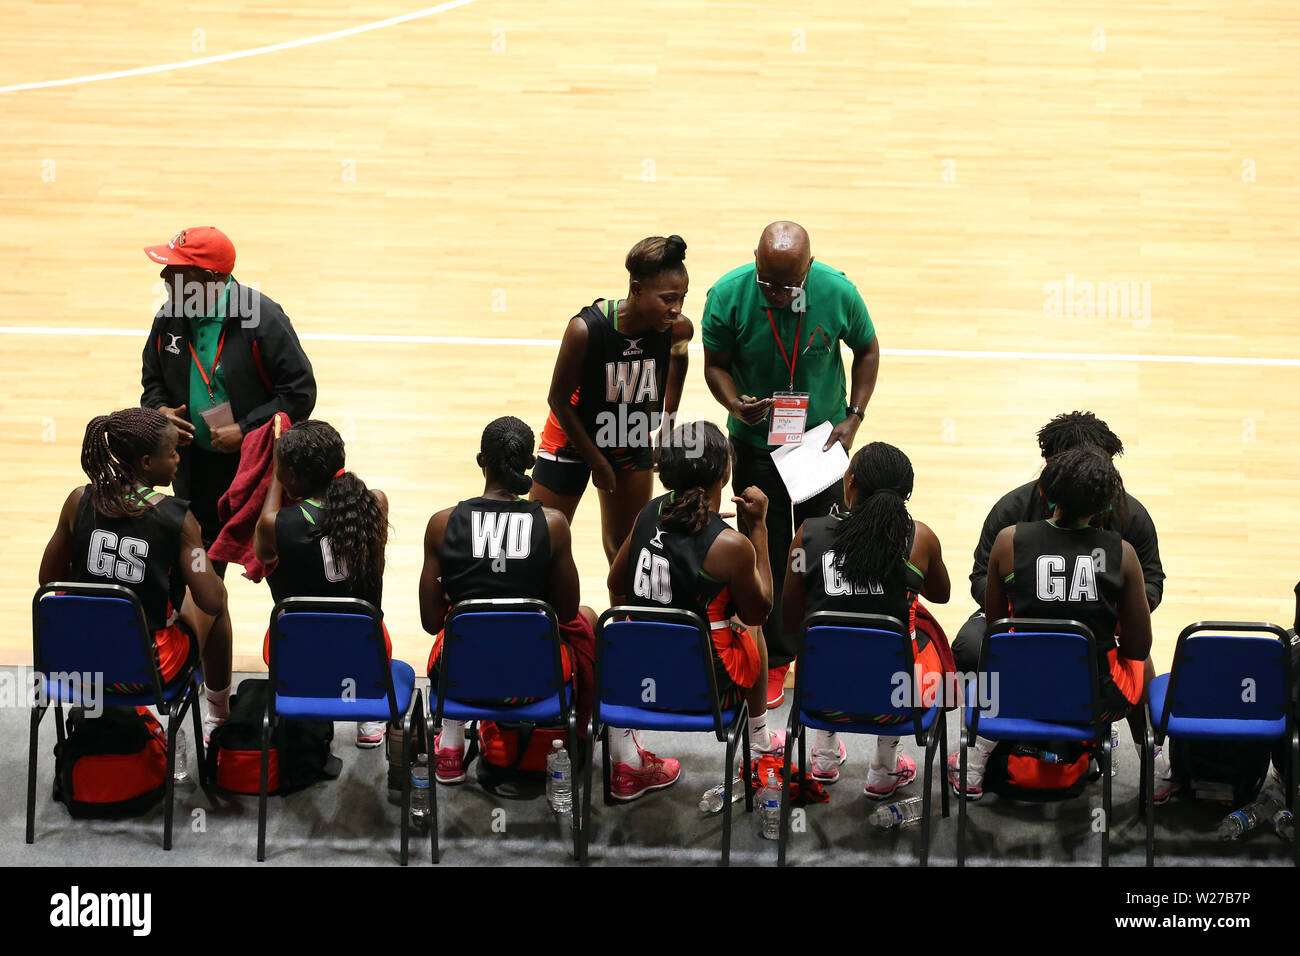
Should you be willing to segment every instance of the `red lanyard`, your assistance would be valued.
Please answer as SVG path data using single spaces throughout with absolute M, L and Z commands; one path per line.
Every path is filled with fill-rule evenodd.
M 789 389 L 793 391 L 795 368 L 798 356 L 798 343 L 800 338 L 802 323 L 802 312 L 797 325 L 796 334 L 792 346 L 793 358 L 787 354 L 776 327 L 770 308 L 766 308 L 767 313 L 774 337 L 780 349 L 781 355 L 789 371 Z
M 208 391 L 210 399 L 215 401 L 213 380 L 220 360 L 221 352 L 223 348 L 226 332 L 223 330 L 219 340 L 217 351 L 214 357 L 211 375 L 205 371 L 191 341 L 189 345 L 194 364 L 197 368 Z

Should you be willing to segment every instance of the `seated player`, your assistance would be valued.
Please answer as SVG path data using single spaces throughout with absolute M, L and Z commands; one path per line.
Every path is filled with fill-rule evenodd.
M 1040 481 L 1033 481 L 1016 488 L 1002 497 L 986 517 L 975 553 L 971 575 L 971 594 L 979 606 L 953 639 L 952 648 L 957 670 L 972 674 L 977 668 L 985 630 L 984 606 L 989 554 L 998 533 L 1005 527 L 1021 522 L 1039 521 L 1052 515 L 1051 499 L 1044 494 Z M 1103 511 L 1097 526 L 1118 532 L 1134 548 L 1142 568 L 1148 609 L 1153 612 L 1161 601 L 1165 576 L 1161 563 L 1156 532 L 1150 515 L 1138 500 L 1124 490 L 1112 510 Z M 1094 445 L 1112 458 L 1123 454 L 1123 443 L 1107 425 L 1090 412 L 1077 411 L 1056 416 L 1038 431 L 1037 440 L 1045 461 L 1064 451 L 1083 445 Z
M 433 514 L 427 526 L 419 594 L 422 627 L 436 637 L 426 670 L 433 681 L 449 608 L 462 600 L 498 598 L 530 598 L 548 602 L 559 620 L 566 679 L 576 677 L 576 717 L 582 734 L 591 711 L 595 612 L 579 603 L 579 575 L 572 555 L 569 523 L 560 511 L 520 497 L 533 485 L 527 473 L 534 464 L 532 430 L 517 417 L 500 417 L 484 428 L 477 460 L 485 479 L 483 494 Z M 444 785 L 464 782 L 464 722 L 446 719 L 434 743 L 435 779 Z
M 267 580 L 276 603 L 290 597 L 345 597 L 362 599 L 382 610 L 382 589 L 388 526 L 388 500 L 382 491 L 368 488 L 356 474 L 346 469 L 344 443 L 338 432 L 324 421 L 310 419 L 298 423 L 275 441 L 275 471 L 256 529 L 254 545 L 257 558 L 270 569 Z M 357 723 L 356 746 L 367 749 L 377 747 L 383 742 L 386 724 L 383 720 Z M 264 658 L 269 664 L 269 631 L 264 646 Z M 385 626 L 384 635 L 391 658 L 391 644 Z
M 910 629 L 916 666 L 915 680 L 924 695 L 930 687 L 939 690 L 942 667 L 937 649 L 926 634 L 915 629 L 915 605 L 919 594 L 936 603 L 946 603 L 952 590 L 938 539 L 929 527 L 911 517 L 905 504 L 913 489 L 913 469 L 907 456 L 893 445 L 875 441 L 857 451 L 844 478 L 844 499 L 848 504 L 847 512 L 806 520 L 792 541 L 783 593 L 783 623 L 787 634 L 799 635 L 805 614 L 822 611 L 882 614 L 897 618 Z M 881 800 L 916 779 L 915 760 L 901 752 L 901 736 L 878 736 L 863 792 L 871 799 Z M 847 751 L 836 733 L 815 730 L 809 773 L 824 784 L 837 782 Z M 829 719 L 878 721 L 880 716 L 835 714 Z
M 156 409 L 130 408 L 93 418 L 87 425 L 81 452 L 82 467 L 91 482 L 70 492 L 40 563 L 39 579 L 42 586 L 54 581 L 119 584 L 138 597 L 154 637 L 154 649 L 164 684 L 174 680 L 186 663 L 197 661 L 203 647 L 193 608 L 215 617 L 222 614 L 226 587 L 205 557 L 200 528 L 186 501 L 157 492 L 155 486 L 170 486 L 179 463 L 177 429 Z M 111 688 L 124 693 L 141 693 L 147 684 Z
M 1151 621 L 1141 564 L 1133 546 L 1116 532 L 1096 526 L 1101 516 L 1121 497 L 1122 482 L 1106 450 L 1084 445 L 1061 453 L 1047 461 L 1039 484 L 1054 508 L 1049 518 L 1012 525 L 999 531 L 989 557 L 985 615 L 990 622 L 1007 617 L 1076 620 L 1088 626 L 1096 642 L 1100 691 L 1108 722 L 1128 718 L 1136 746 L 1144 737 L 1145 718 L 1141 706 L 1154 672 L 1149 658 L 1152 639 Z M 975 800 L 982 794 L 983 773 L 995 742 L 978 737 L 968 753 L 967 792 Z M 1155 753 L 1155 801 L 1163 804 L 1175 788 L 1168 760 L 1159 746 Z M 949 757 L 949 778 L 955 792 L 959 785 L 959 754 Z
M 676 413 L 686 375 L 692 324 L 681 313 L 689 282 L 684 263 L 686 243 L 678 236 L 648 238 L 636 244 L 625 258 L 630 281 L 626 298 L 597 299 L 570 320 L 563 337 L 548 396 L 550 413 L 542 434 L 531 497 L 562 512 L 571 523 L 590 477 L 600 500 L 603 544 L 609 561 L 629 532 L 638 513 L 652 495 L 653 436 L 663 431 L 664 416 Z
M 608 581 L 613 605 L 666 606 L 692 610 L 710 625 L 718 690 L 724 710 L 738 705 L 742 697 L 748 701 L 751 749 L 759 753 L 779 753 L 785 734 L 767 731 L 766 713 L 767 650 L 761 631 L 753 635 L 744 625 L 756 627 L 764 622 L 772 605 L 772 584 L 766 537 L 766 496 L 754 486 L 732 499 L 744 513 L 750 532 L 747 536 L 727 526 L 718 512 L 722 491 L 730 477 L 729 447 L 723 433 L 709 421 L 678 425 L 660 449 L 659 476 L 668 493 L 650 501 L 638 515 L 631 533 L 621 546 L 611 566 Z M 680 774 L 680 761 L 659 757 L 640 747 L 632 730 L 609 729 L 612 769 L 611 792 L 616 799 L 628 801 L 676 782 Z

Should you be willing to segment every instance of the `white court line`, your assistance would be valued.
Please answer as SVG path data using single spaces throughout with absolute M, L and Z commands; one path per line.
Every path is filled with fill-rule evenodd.
M 1087 362 L 1224 365 L 1229 366 L 1300 367 L 1300 358 L 1213 356 L 1124 353 L 1088 353 L 937 349 L 884 348 L 881 355 L 905 358 L 943 358 L 1022 361 Z M 378 344 L 406 344 L 533 347 L 557 349 L 561 340 L 549 339 L 350 333 L 300 333 L 299 338 L 304 341 L 373 343 Z M 0 334 L 62 337 L 147 337 L 147 329 L 31 327 L 23 326 L 0 326 Z M 691 351 L 703 351 L 700 343 L 690 345 Z
M 446 3 L 386 19 L 313 36 L 251 49 L 165 64 L 55 80 L 12 85 L 0 87 L 0 93 L 8 93 L 37 89 L 56 87 L 158 73 L 239 59 L 296 48 L 355 35 L 423 18 L 473 3 L 478 0 L 451 0 Z

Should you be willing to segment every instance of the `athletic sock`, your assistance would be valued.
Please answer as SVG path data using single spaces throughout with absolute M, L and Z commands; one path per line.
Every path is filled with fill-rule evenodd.
M 1170 761 L 1168 757 L 1164 751 L 1163 747 L 1157 746 L 1154 752 L 1154 767 L 1156 779 L 1169 779 L 1173 776 Z
M 750 746 L 753 751 L 768 752 L 771 748 L 771 735 L 767 728 L 766 713 L 757 717 L 749 715 L 749 724 Z
M 987 765 L 989 757 L 996 745 L 996 741 L 977 737 L 974 746 L 968 748 L 967 762 L 969 774 L 975 775 L 981 778 Z
M 209 688 L 206 692 L 209 708 L 209 713 L 212 717 L 224 720 L 229 716 L 229 700 L 231 687 L 228 685 L 224 690 L 213 690 Z
M 448 719 L 444 719 L 439 740 L 440 749 L 450 749 L 463 748 L 465 743 L 464 730 L 465 725 L 463 721 Z
M 610 727 L 608 733 L 612 764 L 625 764 L 635 770 L 642 768 L 642 761 L 633 730 Z
M 893 772 L 897 769 L 897 760 L 898 748 L 901 738 L 880 736 L 877 738 L 875 755 L 872 760 L 871 769 Z
M 812 750 L 814 754 L 827 755 L 838 758 L 840 750 L 839 739 L 836 733 L 822 730 L 814 730 Z

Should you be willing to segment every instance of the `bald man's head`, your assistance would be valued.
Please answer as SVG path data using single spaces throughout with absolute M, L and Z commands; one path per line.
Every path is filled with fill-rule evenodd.
M 770 223 L 762 232 L 755 254 L 758 281 L 765 296 L 774 307 L 783 308 L 789 305 L 806 279 L 812 262 L 809 236 L 802 226 L 789 220 Z

